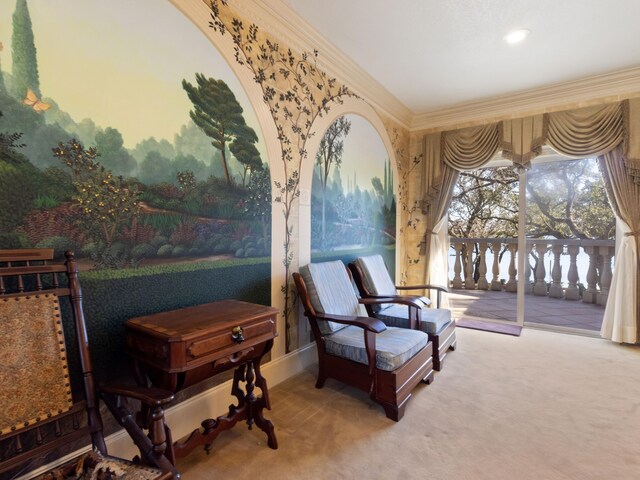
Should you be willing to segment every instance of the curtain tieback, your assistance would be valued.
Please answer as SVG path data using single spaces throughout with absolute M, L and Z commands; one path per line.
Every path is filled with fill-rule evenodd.
M 639 237 L 640 237 L 640 231 L 637 231 L 633 232 L 628 232 L 623 235 L 626 237 L 632 236 Z

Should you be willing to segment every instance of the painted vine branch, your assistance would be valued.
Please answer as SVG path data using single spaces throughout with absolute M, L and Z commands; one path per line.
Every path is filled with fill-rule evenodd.
M 280 289 L 284 297 L 285 339 L 287 353 L 292 350 L 291 328 L 292 314 L 295 303 L 295 296 L 291 279 L 291 267 L 294 259 L 292 213 L 295 201 L 299 196 L 300 171 L 307 156 L 305 145 L 312 134 L 311 129 L 316 118 L 329 112 L 331 105 L 342 103 L 344 97 L 356 96 L 346 87 L 338 84 L 335 78 L 330 78 L 317 65 L 318 52 L 297 54 L 289 48 L 284 48 L 261 33 L 257 25 L 251 23 L 247 28 L 243 21 L 222 10 L 229 5 L 227 0 L 212 0 L 210 28 L 222 35 L 229 33 L 233 39 L 236 61 L 251 70 L 255 80 L 262 90 L 264 100 L 268 105 L 277 129 L 277 139 L 280 144 L 285 175 L 285 182 L 273 181 L 278 194 L 273 200 L 282 205 L 285 224 L 284 256 L 285 282 Z

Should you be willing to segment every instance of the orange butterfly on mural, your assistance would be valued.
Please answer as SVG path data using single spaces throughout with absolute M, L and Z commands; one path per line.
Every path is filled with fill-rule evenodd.
M 31 89 L 27 89 L 26 97 L 24 98 L 23 103 L 25 105 L 30 106 L 37 112 L 42 112 L 48 110 L 51 106 L 51 105 L 42 101 L 38 99 L 36 95 Z

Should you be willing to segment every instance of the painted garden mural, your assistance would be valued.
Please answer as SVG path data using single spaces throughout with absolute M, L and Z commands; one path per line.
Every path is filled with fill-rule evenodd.
M 382 254 L 392 274 L 395 262 L 396 210 L 392 170 L 387 151 L 380 137 L 372 125 L 363 117 L 356 115 L 346 115 L 337 119 L 323 135 L 315 160 L 312 183 L 311 212 L 311 239 L 312 259 L 341 258 L 348 260 L 356 256 L 378 253 Z
M 98 42 L 78 36 L 96 32 L 85 25 L 56 40 L 58 52 L 48 59 L 50 48 L 40 48 L 38 23 L 31 20 L 26 0 L 17 0 L 13 13 L 2 11 L 2 17 L 13 21 L 1 31 L 13 33 L 3 43 L 0 91 L 1 107 L 0 131 L 20 135 L 4 148 L 0 173 L 2 203 L 0 247 L 52 247 L 59 251 L 72 247 L 87 268 L 125 268 L 198 259 L 237 258 L 269 256 L 270 194 L 269 168 L 263 159 L 255 119 L 247 116 L 248 102 L 230 71 L 216 52 L 202 37 L 192 26 L 192 35 L 154 37 L 154 49 L 164 52 L 163 64 L 155 65 L 147 50 L 132 48 L 149 29 L 130 31 L 129 39 L 118 45 L 102 45 L 93 71 L 71 69 L 80 44 Z M 130 15 L 144 12 L 144 2 L 111 7 L 105 12 L 99 2 L 73 2 L 55 6 L 57 17 L 66 8 L 103 22 L 105 13 L 115 21 L 133 21 Z M 173 6 L 154 3 L 154 21 L 186 22 Z M 178 40 L 191 54 L 190 62 L 177 62 Z M 173 74 L 174 84 L 168 84 L 167 63 L 182 75 Z M 130 75 L 130 67 L 139 60 L 145 60 L 139 65 L 140 75 Z M 199 58 L 202 70 L 188 70 Z M 127 33 L 126 24 L 109 25 Z M 55 8 L 36 3 L 37 10 Z M 50 77 L 63 78 L 49 86 Z M 194 44 L 204 47 L 195 54 Z
M 111 322 L 114 332 L 127 317 L 223 298 L 237 298 L 270 303 L 271 181 L 262 134 L 248 98 L 224 59 L 199 30 L 168 2 L 119 0 L 107 2 L 72 0 L 61 2 L 30 2 L 20 0 L 1 2 L 0 11 L 0 248 L 54 247 L 57 256 L 71 248 L 79 259 L 89 321 Z M 137 298 L 99 305 L 98 295 L 107 291 Z

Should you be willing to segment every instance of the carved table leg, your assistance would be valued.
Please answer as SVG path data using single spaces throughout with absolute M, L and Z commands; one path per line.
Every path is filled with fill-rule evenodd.
M 263 413 L 263 409 L 266 408 L 270 410 L 270 404 L 266 382 L 266 381 L 260 372 L 260 365 L 259 361 L 255 361 L 256 384 L 262 392 L 262 396 L 256 401 L 254 395 L 254 403 L 252 403 L 251 414 L 256 425 L 267 434 L 268 440 L 268 446 L 273 449 L 277 449 L 278 447 L 277 440 L 275 435 L 274 426 L 272 422 L 264 417 Z

